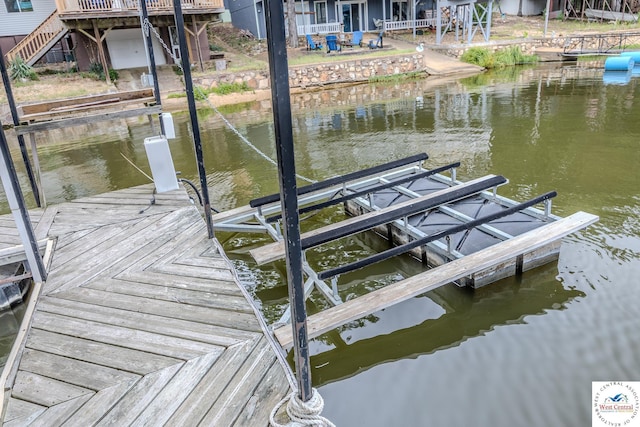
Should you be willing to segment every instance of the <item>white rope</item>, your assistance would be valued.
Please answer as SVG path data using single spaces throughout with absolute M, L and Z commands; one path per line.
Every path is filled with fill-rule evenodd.
M 228 128 L 234 132 L 240 139 L 257 153 L 266 160 L 276 166 L 277 166 L 277 162 L 259 149 L 253 144 L 232 125 L 226 118 L 208 98 L 199 87 L 194 86 L 194 91 L 199 92 L 200 98 L 205 99 L 210 108 L 221 118 Z M 184 74 L 184 71 L 180 61 L 163 41 L 160 35 L 147 18 L 143 22 L 143 26 L 146 33 L 152 32 L 162 45 L 165 50 Z M 315 183 L 318 181 L 296 174 L 296 177 L 310 183 Z
M 320 415 L 324 407 L 324 402 L 319 392 L 314 388 L 312 388 L 312 396 L 307 402 L 303 402 L 299 397 L 296 390 L 280 401 L 272 411 L 270 417 L 270 427 L 302 427 L 306 426 L 327 427 L 336 427 L 333 423 L 326 418 Z M 285 403 L 287 403 L 286 410 L 290 420 L 287 424 L 280 424 L 275 419 L 276 414 Z

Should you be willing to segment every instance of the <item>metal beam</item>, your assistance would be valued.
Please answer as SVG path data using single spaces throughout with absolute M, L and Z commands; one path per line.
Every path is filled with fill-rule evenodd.
M 0 175 L 9 206 L 13 215 L 19 235 L 23 243 L 28 264 L 33 277 L 36 282 L 42 282 L 46 280 L 47 275 L 45 267 L 39 252 L 38 245 L 32 225 L 27 211 L 17 175 L 11 157 L 4 131 L 0 122 L 0 154 L 2 158 L 0 160 Z
M 283 3 L 279 1 L 268 1 L 265 5 L 265 10 L 270 77 L 272 96 L 272 109 L 274 116 L 274 122 L 281 206 L 284 213 L 284 238 L 287 243 L 286 251 L 288 287 L 292 310 L 292 320 L 291 324 L 293 336 L 294 356 L 298 389 L 298 397 L 304 402 L 309 401 L 313 394 L 311 377 L 304 290 L 303 285 L 303 263 L 300 237 L 297 190 L 289 85 L 288 78 L 289 74 L 287 57 Z
M 14 97 L 13 96 L 10 80 L 6 68 L 4 60 L 4 54 L 0 46 L 0 73 L 2 74 L 2 78 L 14 126 L 18 126 L 20 123 Z M 31 187 L 33 196 L 38 207 L 42 207 L 38 186 L 34 178 L 34 177 L 24 139 L 22 135 L 17 136 L 22 157 Z
M 191 76 L 190 64 L 183 18 L 180 0 L 173 0 L 176 28 L 178 34 L 184 80 L 190 115 L 198 172 L 201 186 L 201 190 L 205 220 L 207 226 L 208 236 L 210 239 L 214 237 L 214 233 L 211 215 L 211 207 L 207 185 L 206 172 L 204 164 L 203 154 L 193 87 Z

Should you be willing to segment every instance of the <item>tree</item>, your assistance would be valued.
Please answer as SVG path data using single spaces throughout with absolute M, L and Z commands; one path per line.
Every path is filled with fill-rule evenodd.
M 298 40 L 298 35 L 296 21 L 295 0 L 290 0 L 286 2 L 287 6 L 286 14 L 288 26 L 289 42 L 290 47 L 295 48 L 299 47 Z

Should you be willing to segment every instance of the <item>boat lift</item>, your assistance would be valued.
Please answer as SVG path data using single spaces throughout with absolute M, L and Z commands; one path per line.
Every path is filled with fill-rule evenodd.
M 303 252 L 304 291 L 305 299 L 316 289 L 332 307 L 308 318 L 309 339 L 345 323 L 448 283 L 476 288 L 539 266 L 557 259 L 562 237 L 584 228 L 598 220 L 597 216 L 580 212 L 564 219 L 551 214 L 551 199 L 557 195 L 552 191 L 524 202 L 519 202 L 497 195 L 497 188 L 508 183 L 506 177 L 491 175 L 465 182 L 455 179 L 458 162 L 432 169 L 424 169 L 423 162 L 429 158 L 425 153 L 409 157 L 298 188 L 299 214 L 342 204 L 351 218 L 301 234 L 301 247 Z M 250 201 L 249 205 L 215 215 L 213 219 L 215 231 L 268 233 L 275 242 L 249 251 L 259 266 L 285 258 L 285 248 L 280 223 L 282 217 L 278 193 Z M 338 293 L 337 278 L 341 275 L 403 253 L 410 253 L 432 269 L 344 303 Z M 335 240 L 371 229 L 394 243 L 395 247 L 360 260 L 320 272 L 313 271 L 304 256 L 306 251 Z M 284 348 L 291 347 L 291 329 L 283 326 L 291 319 L 288 308 L 281 319 L 273 325 L 276 337 Z

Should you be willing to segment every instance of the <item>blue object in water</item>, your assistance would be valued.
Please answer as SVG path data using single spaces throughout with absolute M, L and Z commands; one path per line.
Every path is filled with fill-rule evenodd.
M 620 53 L 621 58 L 622 57 L 626 57 L 628 56 L 633 58 L 636 66 L 640 66 L 640 51 L 627 51 L 629 52 L 624 52 Z
M 606 59 L 604 67 L 605 71 L 627 71 L 633 68 L 635 63 L 633 57 L 629 56 L 619 56 L 615 57 L 610 57 Z
M 611 71 L 605 70 L 603 77 L 603 83 L 606 85 L 610 84 L 619 85 L 625 85 L 629 83 L 631 79 L 632 72 L 630 70 L 622 71 Z

